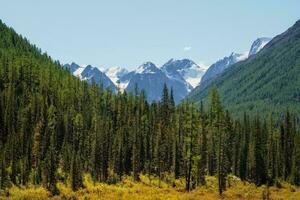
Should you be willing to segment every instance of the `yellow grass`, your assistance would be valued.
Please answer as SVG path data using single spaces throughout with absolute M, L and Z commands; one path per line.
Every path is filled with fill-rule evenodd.
M 53 200 L 68 199 L 73 200 L 77 199 L 82 200 L 115 200 L 113 199 L 122 200 L 185 200 L 191 200 L 195 199 L 206 200 L 218 199 L 231 200 L 237 199 L 252 200 L 261 199 L 269 195 L 269 199 L 278 200 L 300 200 L 300 188 L 297 188 L 286 183 L 282 183 L 282 188 L 271 187 L 267 188 L 266 186 L 256 187 L 255 185 L 241 181 L 235 177 L 231 177 L 228 183 L 230 184 L 222 197 L 218 195 L 216 178 L 212 177 L 206 177 L 207 185 L 200 187 L 190 192 L 184 192 L 184 180 L 175 180 L 175 188 L 165 182 L 160 182 L 155 178 L 151 176 L 151 182 L 148 176 L 140 175 L 141 182 L 135 182 L 129 177 L 125 177 L 119 184 L 111 185 L 100 183 L 93 183 L 89 175 L 85 175 L 84 180 L 85 188 L 78 191 L 74 192 L 67 186 L 61 183 L 56 184 L 60 191 L 60 196 L 53 196 L 43 188 L 31 186 L 24 188 L 13 186 L 9 191 L 9 197 L 5 197 L 3 192 L 0 194 L 0 199 L 30 200 L 34 199 L 38 200 L 43 199 L 49 199 Z

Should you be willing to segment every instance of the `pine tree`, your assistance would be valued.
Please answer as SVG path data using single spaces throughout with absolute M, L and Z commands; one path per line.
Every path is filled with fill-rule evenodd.
M 71 186 L 72 190 L 76 191 L 77 190 L 83 186 L 82 182 L 81 167 L 80 158 L 78 154 L 74 153 L 73 153 L 71 169 Z
M 265 159 L 264 151 L 265 145 L 263 136 L 263 132 L 258 116 L 256 120 L 255 119 L 254 142 L 254 178 L 254 182 L 258 185 L 260 185 L 266 183 L 266 168 L 264 159 Z
M 38 122 L 36 127 L 35 128 L 33 139 L 32 156 L 33 170 L 34 182 L 35 184 L 39 184 L 41 181 L 41 172 L 40 168 L 41 156 L 41 151 L 42 139 L 41 132 L 43 128 L 43 124 L 42 122 Z
M 2 154 L 1 156 L 0 163 L 0 190 L 3 189 L 4 189 L 9 186 L 8 171 L 7 173 L 6 164 L 5 158 Z
M 218 183 L 219 193 L 221 196 L 223 192 L 226 188 L 226 177 L 227 175 L 225 167 L 225 147 L 225 142 L 224 117 L 223 108 L 222 108 L 218 93 L 216 89 L 214 89 L 213 91 L 212 89 L 211 100 L 211 115 L 212 135 L 213 133 L 212 138 L 215 138 L 217 150 L 217 171 Z
M 248 163 L 247 163 L 249 155 L 249 140 L 250 128 L 249 121 L 248 117 L 246 113 L 244 113 L 243 126 L 242 134 L 241 139 L 242 145 L 241 143 L 240 152 L 241 152 L 239 157 L 239 176 L 240 176 L 242 180 L 246 180 L 249 173 L 248 170 Z
M 198 180 L 200 185 L 205 185 L 205 178 L 207 166 L 207 127 L 207 117 L 203 109 L 203 104 L 201 101 L 200 111 L 201 135 L 200 142 L 201 140 L 200 147 L 200 152 L 199 171 L 199 177 L 198 175 L 199 180 Z
M 45 140 L 50 139 L 50 143 L 48 148 L 47 149 L 45 158 L 44 163 L 45 163 L 44 172 L 46 188 L 53 194 L 58 194 L 58 190 L 56 186 L 57 179 L 56 176 L 57 165 L 58 161 L 58 157 L 56 147 L 56 141 L 57 121 L 56 110 L 55 106 L 51 105 L 48 110 L 47 129 L 46 131 L 47 133 Z
M 83 116 L 79 113 L 77 113 L 73 120 L 74 127 L 73 146 L 72 155 L 71 174 L 71 185 L 73 190 L 78 190 L 81 186 L 82 188 L 82 166 L 83 168 L 82 162 L 82 158 L 84 146 L 82 141 L 84 137 L 83 136 Z
M 300 184 L 300 136 L 299 131 L 295 137 L 294 142 L 294 148 L 292 156 L 292 167 L 290 179 L 291 183 L 299 186 Z

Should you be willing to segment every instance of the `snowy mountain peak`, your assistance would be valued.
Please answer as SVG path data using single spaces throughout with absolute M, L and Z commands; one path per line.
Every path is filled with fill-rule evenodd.
M 141 74 L 150 73 L 157 73 L 155 72 L 159 71 L 159 69 L 154 63 L 150 62 L 146 62 L 144 63 L 138 67 L 135 71 L 135 73 Z
M 94 67 L 90 65 L 83 66 L 85 65 L 81 66 L 85 68 L 85 70 L 92 70 L 96 67 Z
M 129 73 L 129 71 L 124 68 L 116 66 L 117 67 L 112 67 L 105 70 L 104 73 L 113 81 L 115 85 L 116 85 L 120 84 L 118 82 L 121 78 Z
M 116 91 L 116 88 L 113 82 L 99 69 L 90 65 L 81 65 L 81 66 L 75 63 L 70 63 L 72 64 L 68 64 L 64 65 L 64 67 L 70 69 L 70 71 L 73 75 L 77 77 L 90 83 L 94 82 L 98 84 L 102 84 L 104 88 L 109 88 L 113 90 L 111 91 Z
M 105 70 L 104 72 L 107 73 L 115 74 L 120 75 L 128 73 L 128 70 L 124 68 L 117 66 L 113 67 L 111 67 Z
M 245 60 L 248 58 L 249 51 L 246 51 L 246 52 L 239 54 L 238 55 L 236 58 L 237 62 Z
M 183 69 L 190 68 L 194 65 L 198 66 L 191 60 L 187 59 L 184 59 L 178 60 L 171 58 L 173 59 L 171 59 L 161 67 L 164 68 L 170 68 L 170 67 L 178 69 Z
M 93 76 L 98 75 L 96 74 L 101 74 L 102 72 L 97 68 L 90 65 L 85 66 L 87 67 L 82 67 L 84 68 L 82 72 L 81 71 L 81 75 L 82 79 L 86 80 L 94 78 Z
M 73 75 L 81 79 L 82 79 L 81 72 L 82 74 L 82 71 L 86 68 L 84 67 L 79 66 L 73 73 Z
M 146 92 L 147 100 L 150 101 L 156 100 L 160 100 L 164 84 L 166 84 L 169 89 L 173 88 L 175 102 L 178 103 L 182 99 L 190 92 L 192 88 L 190 84 L 185 81 L 175 69 L 174 74 L 166 72 L 163 67 L 159 68 L 151 62 L 146 62 L 141 65 L 134 71 L 129 73 L 123 77 L 120 81 L 121 83 L 126 84 L 126 91 L 130 92 L 134 92 L 137 85 L 140 90 L 144 90 Z
M 249 55 L 250 56 L 254 55 L 260 51 L 272 38 L 262 37 L 263 38 L 259 38 L 254 41 L 252 45 L 250 50 Z
M 242 61 L 248 58 L 248 56 L 249 52 L 241 53 L 242 54 L 238 53 L 235 53 L 233 51 L 229 57 L 224 57 L 226 58 L 224 59 L 229 58 L 227 59 L 233 63 L 237 63 L 236 62 Z
M 189 84 L 194 88 L 198 85 L 200 81 L 202 76 L 206 70 L 206 67 L 197 65 L 194 61 L 187 59 L 183 59 L 179 60 L 171 59 L 166 63 L 162 66 L 162 70 L 166 73 L 168 77 L 179 80 L 185 81 Z

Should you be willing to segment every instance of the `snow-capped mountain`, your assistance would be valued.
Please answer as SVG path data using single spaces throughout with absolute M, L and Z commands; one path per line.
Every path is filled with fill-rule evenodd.
M 173 88 L 174 95 L 174 99 L 177 103 L 181 100 L 188 94 L 191 89 L 191 87 L 188 83 L 183 80 L 180 80 L 166 75 L 163 70 L 159 68 L 154 64 L 150 62 L 144 63 L 135 70 L 127 74 L 120 79 L 120 82 L 124 82 L 128 81 L 128 84 L 125 90 L 129 92 L 134 92 L 137 85 L 140 90 L 144 90 L 147 96 L 147 100 L 151 101 L 155 100 L 159 100 L 161 97 L 164 84 L 166 83 L 169 89 Z
M 215 78 L 219 75 L 225 70 L 230 67 L 234 64 L 241 61 L 246 60 L 248 57 L 253 56 L 259 52 L 271 39 L 269 38 L 263 37 L 265 38 L 259 38 L 253 42 L 251 46 L 250 51 L 242 54 L 234 53 L 231 54 L 231 55 L 220 60 L 210 66 L 203 76 L 200 83 L 203 87 L 204 86 L 211 80 Z
M 223 71 L 231 66 L 236 63 L 246 59 L 248 58 L 248 52 L 247 52 L 243 54 L 233 53 L 230 54 L 232 55 L 222 58 L 224 59 L 221 59 L 215 63 L 211 65 L 202 77 L 201 82 L 200 84 L 204 84 L 210 80 L 216 77 L 223 72 Z
M 81 66 L 75 63 L 67 64 L 64 66 L 68 68 L 73 75 L 78 77 L 82 80 L 87 80 L 90 84 L 93 80 L 97 83 L 102 83 L 105 88 L 110 87 L 116 92 L 118 86 L 121 91 L 134 92 L 137 85 L 140 90 L 145 90 L 148 101 L 158 100 L 161 98 L 163 86 L 166 83 L 169 89 L 173 89 L 175 103 L 177 103 L 181 100 L 200 82 L 201 78 L 205 71 L 205 68 L 196 64 L 192 61 L 187 59 L 177 60 L 171 59 L 160 68 L 151 62 L 145 62 L 135 70 L 130 72 L 123 68 L 117 67 L 108 68 L 103 72 L 97 68 L 90 65 L 85 66 Z
M 162 69 L 166 74 L 168 77 L 173 78 L 186 82 L 191 85 L 192 88 L 195 88 L 200 82 L 201 78 L 205 72 L 206 71 L 206 67 L 197 65 L 196 63 L 191 60 L 187 59 L 177 60 L 172 59 L 165 63 L 162 67 Z
M 113 83 L 123 91 L 126 87 L 128 82 L 122 82 L 119 80 L 121 80 L 123 76 L 127 75 L 130 72 L 124 68 L 118 67 L 112 67 L 107 69 L 104 72 L 111 80 Z
M 63 66 L 68 69 L 69 69 L 72 74 L 80 79 L 89 82 L 87 83 L 91 83 L 94 82 L 100 85 L 101 84 L 102 84 L 104 88 L 109 88 L 113 91 L 115 92 L 117 90 L 115 85 L 114 84 L 110 79 L 110 78 L 106 76 L 106 74 L 101 71 L 96 67 L 90 66 L 92 65 L 80 66 L 75 63 L 70 63 L 72 64 L 67 64 Z
M 154 63 L 150 62 L 146 62 L 144 63 L 137 68 L 134 72 L 136 73 L 134 74 L 154 74 L 161 73 L 161 71 Z
M 104 71 L 105 74 L 117 85 L 118 80 L 125 75 L 129 73 L 129 71 L 124 68 L 118 67 L 111 67 L 105 70 Z
M 258 39 L 254 41 L 249 52 L 249 56 L 251 56 L 257 54 L 269 41 L 273 38 L 261 37 L 263 38 L 258 38 Z

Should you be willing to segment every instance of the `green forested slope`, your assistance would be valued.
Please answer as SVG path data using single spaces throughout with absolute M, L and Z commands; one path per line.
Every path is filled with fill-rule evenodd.
M 197 102 L 206 101 L 212 87 L 216 87 L 220 93 L 224 106 L 235 114 L 240 116 L 244 111 L 255 114 L 283 113 L 288 109 L 295 113 L 300 113 L 300 20 L 292 27 L 282 34 L 274 38 L 270 43 L 266 45 L 264 49 L 255 56 L 250 58 L 231 67 L 205 87 L 198 86 L 190 95 L 189 98 Z

